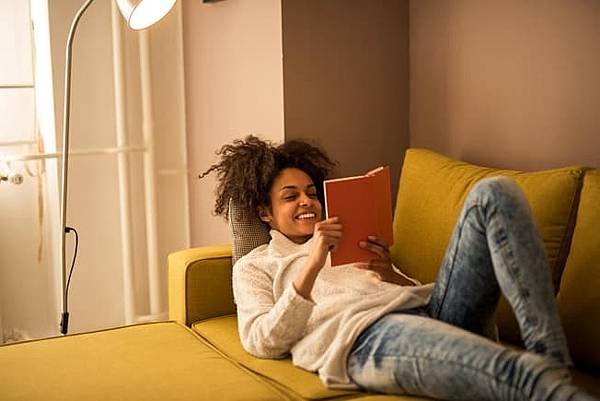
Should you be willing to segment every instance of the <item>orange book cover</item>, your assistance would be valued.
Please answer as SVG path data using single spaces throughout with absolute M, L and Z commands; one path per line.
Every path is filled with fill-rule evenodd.
M 326 217 L 339 217 L 342 227 L 342 238 L 337 248 L 331 251 L 331 262 L 333 266 L 357 262 L 366 262 L 377 257 L 375 254 L 359 247 L 359 241 L 368 241 L 367 236 L 374 235 L 384 240 L 391 246 L 393 242 L 392 215 L 392 209 L 389 166 L 385 166 L 369 171 L 366 175 L 328 180 L 324 182 Z

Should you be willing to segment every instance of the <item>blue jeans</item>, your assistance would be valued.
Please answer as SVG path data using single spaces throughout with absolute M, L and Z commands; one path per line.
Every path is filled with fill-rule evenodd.
M 588 400 L 595 399 L 571 385 L 567 367 L 572 364 L 556 308 L 551 280 L 544 250 L 522 190 L 508 178 L 490 178 L 477 184 L 466 199 L 433 290 L 432 298 L 426 307 L 386 315 L 367 328 L 356 341 L 348 359 L 348 372 L 353 381 L 362 388 L 371 391 L 398 394 L 411 394 L 449 400 Z M 516 315 L 527 352 L 511 349 L 485 337 L 492 332 L 494 314 L 501 292 L 505 295 Z

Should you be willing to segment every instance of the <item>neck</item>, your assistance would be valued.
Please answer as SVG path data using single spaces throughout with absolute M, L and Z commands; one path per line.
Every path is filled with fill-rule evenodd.
M 286 234 L 286 237 L 296 244 L 303 244 L 309 240 L 311 237 L 312 239 L 312 234 L 304 236 L 288 237 Z

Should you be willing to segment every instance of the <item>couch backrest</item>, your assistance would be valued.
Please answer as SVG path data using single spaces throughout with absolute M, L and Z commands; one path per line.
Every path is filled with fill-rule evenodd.
M 409 149 L 406 154 L 400 180 L 394 219 L 394 244 L 391 249 L 392 259 L 403 271 L 425 283 L 434 281 L 443 258 L 456 221 L 465 199 L 472 186 L 482 178 L 500 175 L 512 177 L 523 190 L 530 204 L 534 218 L 544 242 L 554 285 L 557 290 L 569 248 L 583 170 L 579 166 L 535 172 L 526 172 L 486 168 L 451 159 L 433 152 L 421 149 Z M 501 337 L 510 341 L 518 342 L 520 338 L 517 324 L 506 301 L 502 301 L 498 314 L 498 321 Z
M 559 311 L 566 333 L 573 358 L 577 364 L 586 365 L 596 369 L 600 369 L 600 317 L 596 314 L 600 313 L 600 170 L 593 170 L 586 173 L 581 194 L 575 229 L 571 248 L 564 271 L 557 299 Z

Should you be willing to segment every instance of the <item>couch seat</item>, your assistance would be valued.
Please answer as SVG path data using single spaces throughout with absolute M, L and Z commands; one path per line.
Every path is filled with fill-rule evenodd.
M 1 347 L 0 380 L 0 396 L 1 400 L 61 401 L 162 400 L 183 400 L 190 401 L 226 399 L 231 400 L 288 400 L 281 392 L 249 373 L 236 367 L 232 362 L 224 358 L 189 329 L 175 322 L 162 322 L 137 325 L 102 331 L 6 345 Z
M 193 330 L 225 355 L 238 363 L 245 368 L 250 370 L 259 375 L 271 384 L 287 394 L 291 399 L 323 400 L 344 399 L 354 399 L 380 401 L 393 400 L 400 401 L 404 400 L 409 401 L 424 400 L 425 398 L 409 396 L 398 396 L 378 394 L 370 394 L 359 391 L 344 391 L 327 389 L 320 380 L 317 374 L 309 372 L 294 366 L 289 358 L 279 360 L 261 359 L 253 357 L 244 350 L 239 339 L 237 327 L 237 320 L 235 314 L 203 320 L 192 325 Z

